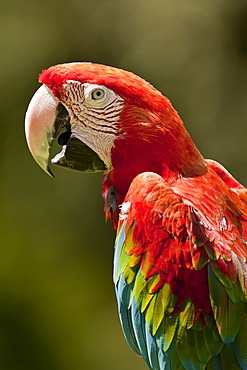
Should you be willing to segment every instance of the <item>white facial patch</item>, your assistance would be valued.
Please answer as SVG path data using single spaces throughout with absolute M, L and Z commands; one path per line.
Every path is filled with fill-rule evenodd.
M 115 140 L 117 131 L 117 126 L 124 103 L 123 99 L 113 91 L 102 85 L 91 84 L 87 83 L 83 84 L 77 81 L 69 80 L 64 86 L 64 103 L 69 112 L 71 120 L 71 126 L 72 136 L 76 137 L 82 141 L 98 154 L 100 158 L 104 161 L 108 169 L 112 167 L 111 158 L 111 150 Z

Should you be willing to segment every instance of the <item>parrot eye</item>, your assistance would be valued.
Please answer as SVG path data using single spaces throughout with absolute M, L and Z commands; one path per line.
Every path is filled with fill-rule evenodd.
M 121 100 L 121 98 L 116 95 L 111 89 L 109 89 L 103 85 L 85 83 L 83 84 L 84 92 L 84 98 L 82 104 L 83 105 L 87 107 L 96 109 L 99 108 L 99 109 L 103 108 L 107 106 L 117 99 Z
M 105 96 L 105 90 L 101 89 L 98 88 L 98 89 L 93 90 L 91 94 L 92 99 L 95 100 L 99 100 L 104 98 Z

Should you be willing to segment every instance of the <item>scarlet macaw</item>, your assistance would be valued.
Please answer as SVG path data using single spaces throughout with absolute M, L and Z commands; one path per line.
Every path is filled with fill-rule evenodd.
M 247 204 L 247 189 L 236 180 L 217 162 L 203 158 L 185 128 L 182 121 L 168 99 L 143 79 L 131 73 L 116 68 L 89 63 L 70 63 L 54 66 L 42 72 L 39 79 L 42 84 L 30 102 L 26 115 L 26 135 L 29 148 L 38 164 L 49 174 L 49 150 L 55 137 L 62 146 L 62 152 L 53 159 L 52 163 L 80 171 L 104 171 L 103 192 L 105 214 L 117 231 L 114 262 L 114 280 L 121 324 L 127 341 L 133 351 L 142 356 L 149 369 L 247 369 Z

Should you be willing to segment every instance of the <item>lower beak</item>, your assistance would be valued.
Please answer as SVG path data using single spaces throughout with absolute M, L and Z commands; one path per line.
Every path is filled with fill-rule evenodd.
M 25 122 L 25 130 L 27 142 L 30 151 L 35 160 L 44 171 L 50 175 L 53 176 L 49 166 L 50 156 L 50 149 L 54 141 L 58 136 L 58 142 L 62 147 L 62 151 L 51 160 L 51 163 L 57 165 L 70 169 L 82 172 L 93 172 L 104 171 L 106 168 L 104 162 L 99 158 L 97 154 L 76 137 L 71 131 L 69 114 L 66 109 L 44 84 L 36 92 L 31 100 L 26 113 Z

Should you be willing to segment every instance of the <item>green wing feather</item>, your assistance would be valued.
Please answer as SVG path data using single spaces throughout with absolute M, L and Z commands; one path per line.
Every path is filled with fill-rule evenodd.
M 245 314 L 244 309 L 244 303 L 239 301 L 239 304 L 234 303 L 223 286 L 219 279 L 217 278 L 209 265 L 209 281 L 210 295 L 211 303 L 217 327 L 220 335 L 224 343 L 231 343 L 236 337 Z

